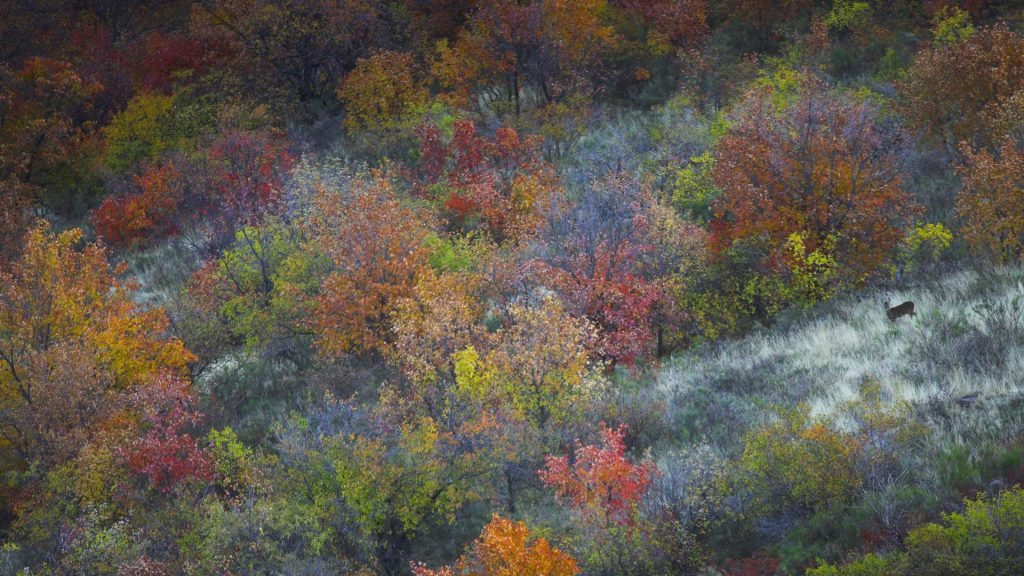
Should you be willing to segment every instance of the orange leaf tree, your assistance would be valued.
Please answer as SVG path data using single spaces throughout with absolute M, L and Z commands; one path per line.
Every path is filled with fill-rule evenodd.
M 1007 121 L 1011 121 L 1024 95 L 1024 36 L 1012 30 L 1004 23 L 980 31 L 965 39 L 956 38 L 946 42 L 938 42 L 919 52 L 905 79 L 900 85 L 905 101 L 902 109 L 910 124 L 944 145 L 954 154 L 960 141 L 966 140 L 973 146 L 998 146 Z
M 605 23 L 607 0 L 507 2 L 503 0 L 484 0 L 479 2 L 450 51 L 444 43 L 439 65 L 435 66 L 444 85 L 464 91 L 467 83 L 472 84 L 495 104 L 500 104 L 503 95 L 510 102 L 516 115 L 522 111 L 523 94 L 531 88 L 544 103 L 559 101 L 588 83 L 582 72 L 600 61 L 600 55 L 615 44 L 614 30 Z M 505 92 L 495 99 L 494 86 Z M 472 72 L 466 75 L 464 68 Z
M 876 121 L 876 109 L 868 102 L 832 90 L 815 77 L 805 77 L 794 100 L 780 102 L 769 88 L 756 88 L 740 106 L 726 135 L 720 140 L 716 153 L 714 179 L 722 192 L 712 225 L 714 249 L 722 251 L 737 241 L 752 240 L 766 241 L 772 259 L 780 260 L 791 236 L 798 233 L 808 253 L 827 247 L 846 275 L 843 280 L 860 282 L 883 265 L 903 238 L 903 228 L 916 209 L 909 195 L 902 190 L 898 164 L 897 138 Z
M 420 564 L 413 563 L 412 568 L 414 576 L 574 576 L 580 573 L 580 568 L 571 556 L 553 546 L 544 538 L 532 538 L 529 528 L 523 523 L 509 520 L 498 515 L 494 515 L 468 553 L 460 558 L 454 567 L 431 570 Z
M 333 262 L 334 270 L 324 281 L 312 321 L 322 353 L 330 354 L 377 351 L 382 352 L 394 339 L 393 325 L 398 300 L 412 296 L 418 280 L 429 266 L 429 247 L 424 243 L 431 229 L 419 212 L 403 203 L 396 195 L 389 181 L 379 173 L 368 179 L 355 179 L 348 190 L 339 192 L 321 189 L 314 200 L 314 215 L 308 224 L 312 240 Z
M 29 58 L 16 70 L 0 65 L 0 217 L 0 263 L 16 254 L 16 246 L 29 224 L 25 211 L 33 204 L 44 203 L 53 209 L 64 209 L 58 202 L 68 191 L 60 189 L 59 173 L 84 147 L 88 128 L 96 119 L 94 101 L 102 88 L 98 83 L 80 76 L 68 62 L 46 58 Z M 54 195 L 43 194 L 47 188 L 53 189 Z
M 396 302 L 394 329 L 396 340 L 391 359 L 409 380 L 423 388 L 451 387 L 454 383 L 452 355 L 479 341 L 482 332 L 485 306 L 480 296 L 482 282 L 477 274 L 450 272 L 445 274 L 429 273 L 422 275 L 411 295 Z
M 1019 259 L 1024 252 L 1024 149 L 1016 145 L 1011 139 L 1006 138 L 997 154 L 986 150 L 973 150 L 965 144 L 963 148 L 964 164 L 960 169 L 964 186 L 958 198 L 957 211 L 964 219 L 963 233 L 966 240 L 974 247 L 987 252 L 1003 263 Z

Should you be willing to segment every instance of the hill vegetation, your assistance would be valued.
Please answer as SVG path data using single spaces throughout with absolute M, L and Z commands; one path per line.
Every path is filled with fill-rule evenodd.
M 8 0 L 0 12 L 0 576 L 338 575 L 503 576 L 1017 574 L 1024 562 L 1024 11 L 1018 3 L 981 0 L 212 0 L 108 1 Z

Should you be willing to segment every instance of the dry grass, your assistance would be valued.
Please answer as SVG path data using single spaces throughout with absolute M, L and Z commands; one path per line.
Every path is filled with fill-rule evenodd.
M 1024 411 L 1020 410 L 1024 386 L 1024 268 L 1002 268 L 983 272 L 963 270 L 909 292 L 867 292 L 826 304 L 784 327 L 760 331 L 745 338 L 704 349 L 670 362 L 659 372 L 657 388 L 669 397 L 671 417 L 684 440 L 700 435 L 721 446 L 735 450 L 745 430 L 769 417 L 771 404 L 794 405 L 804 402 L 815 415 L 829 415 L 842 403 L 857 397 L 861 382 L 869 376 L 881 381 L 888 402 L 910 402 L 917 416 L 933 428 L 935 445 L 980 443 L 1012 437 L 1024 431 Z M 914 300 L 918 315 L 890 322 L 882 310 L 884 300 Z M 972 405 L 959 399 L 977 393 L 977 400 Z

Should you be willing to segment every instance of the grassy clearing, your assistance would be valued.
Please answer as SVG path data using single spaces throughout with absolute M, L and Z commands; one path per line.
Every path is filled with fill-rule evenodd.
M 141 304 L 152 306 L 165 306 L 173 301 L 202 261 L 202 255 L 182 241 L 172 241 L 125 254 L 120 257 L 127 267 L 127 276 L 138 282 L 139 289 L 133 293 L 133 298 Z
M 831 302 L 744 338 L 707 347 L 668 362 L 658 374 L 656 388 L 668 398 L 669 415 L 684 442 L 704 439 L 731 452 L 739 448 L 743 433 L 771 416 L 770 406 L 806 404 L 815 415 L 830 416 L 843 402 L 857 398 L 863 379 L 873 377 L 882 383 L 888 403 L 909 402 L 917 416 L 933 429 L 931 447 L 980 446 L 1019 436 L 1024 426 L 1024 267 L 977 271 L 960 271 L 912 289 L 891 292 L 871 291 Z M 890 322 L 883 311 L 883 301 L 914 300 L 918 315 Z

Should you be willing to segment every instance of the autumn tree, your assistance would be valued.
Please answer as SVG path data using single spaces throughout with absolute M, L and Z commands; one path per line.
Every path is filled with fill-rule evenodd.
M 626 454 L 625 427 L 607 428 L 602 424 L 599 445 L 577 446 L 573 458 L 566 456 L 548 456 L 545 467 L 537 472 L 544 485 L 554 489 L 557 499 L 571 510 L 578 521 L 577 529 L 581 535 L 581 557 L 587 557 L 588 571 L 602 574 L 650 573 L 651 568 L 644 568 L 648 553 L 657 540 L 650 531 L 651 526 L 644 517 L 640 505 L 658 472 L 657 466 L 652 463 L 634 463 Z
M 571 430 L 583 426 L 581 415 L 600 395 L 601 381 L 591 373 L 590 346 L 594 336 L 586 322 L 567 314 L 553 297 L 530 305 L 511 305 L 502 316 L 500 328 L 490 334 L 486 329 L 483 278 L 465 273 L 428 274 L 417 284 L 414 295 L 400 300 L 395 323 L 396 343 L 387 356 L 400 368 L 407 381 L 384 387 L 380 401 L 389 413 L 404 420 L 429 417 L 461 443 L 474 446 L 495 468 L 491 486 L 511 514 L 515 512 L 531 473 L 546 452 L 563 443 Z
M 396 337 L 392 359 L 409 379 L 422 389 L 427 386 L 454 386 L 454 373 L 453 355 L 478 342 L 482 336 L 486 304 L 482 298 L 482 280 L 479 275 L 467 272 L 449 272 L 440 274 L 430 273 L 422 275 L 411 294 L 396 303 L 393 329 Z
M 584 70 L 599 61 L 602 52 L 615 44 L 614 30 L 604 22 L 604 13 L 608 8 L 605 0 L 588 0 L 579 2 L 545 1 L 510 3 L 498 0 L 485 0 L 477 4 L 462 32 L 451 47 L 442 43 L 435 74 L 443 86 L 452 89 L 483 93 L 483 97 L 493 106 L 505 100 L 516 116 L 522 112 L 524 99 L 532 98 L 543 103 L 561 101 L 588 83 Z M 502 87 L 496 95 L 492 86 Z M 468 71 L 460 69 L 460 62 Z
M 221 133 L 211 145 L 207 154 L 212 188 L 210 201 L 219 212 L 228 231 L 238 226 L 256 224 L 263 217 L 278 210 L 283 200 L 283 182 L 294 161 L 288 149 L 288 143 L 281 133 L 269 130 L 228 130 Z
M 903 547 L 888 554 L 871 553 L 839 566 L 824 564 L 807 572 L 811 576 L 896 576 L 954 574 L 1012 574 L 1024 559 L 1020 536 L 1024 529 L 1024 493 L 1018 485 L 992 494 L 980 493 L 974 497 L 965 499 L 961 510 L 943 515 L 941 522 L 923 524 L 910 532 Z
M 354 179 L 347 190 L 336 191 L 321 188 L 313 202 L 314 209 L 308 225 L 311 239 L 333 262 L 333 270 L 324 281 L 311 322 L 321 351 L 327 354 L 381 352 L 394 341 L 393 327 L 397 301 L 412 295 L 418 280 L 429 265 L 429 250 L 425 243 L 431 227 L 420 212 L 402 202 L 384 175 L 376 174 L 370 177 Z
M 905 100 L 902 109 L 912 126 L 924 132 L 955 156 L 962 141 L 966 141 L 974 148 L 1000 146 L 1002 138 L 1021 123 L 1019 112 L 1024 93 L 1024 38 L 1004 23 L 976 31 L 972 28 L 961 34 L 939 35 L 931 46 L 919 52 L 900 87 Z
M 193 37 L 178 31 L 168 33 L 153 30 L 136 41 L 135 45 L 141 57 L 130 61 L 130 69 L 135 83 L 145 92 L 164 94 L 172 94 L 176 83 L 193 81 L 207 72 L 210 67 L 223 57 L 223 49 L 215 44 L 202 42 L 200 38 Z
M 432 570 L 421 564 L 413 563 L 412 568 L 414 576 L 501 576 L 505 575 L 538 576 L 574 576 L 580 573 L 580 568 L 571 556 L 552 546 L 545 538 L 533 537 L 528 527 L 522 522 L 512 521 L 495 514 L 466 554 L 459 559 L 454 566 Z
M 308 104 L 330 98 L 341 80 L 372 47 L 384 44 L 390 36 L 389 22 L 390 12 L 389 5 L 370 0 L 290 0 L 283 2 L 264 0 L 202 0 L 193 15 L 193 26 L 199 30 L 201 35 L 222 40 L 230 47 L 233 55 L 229 62 L 253 88 L 271 97 L 274 103 L 291 108 L 296 102 Z
M 146 479 L 150 488 L 163 493 L 172 493 L 183 483 L 211 481 L 214 471 L 214 462 L 210 453 L 203 445 L 202 438 L 196 438 L 190 431 L 201 422 L 202 416 L 195 408 L 196 402 L 189 383 L 179 376 L 165 374 L 135 392 L 131 403 L 143 414 L 143 426 L 140 434 L 125 451 L 124 457 L 131 473 Z
M 380 403 L 391 413 L 405 420 L 427 416 L 438 422 L 442 429 L 463 444 L 474 446 L 493 465 L 495 474 L 487 476 L 496 498 L 502 498 L 506 509 L 513 514 L 532 470 L 548 446 L 557 445 L 565 428 L 578 423 L 568 405 L 580 409 L 596 396 L 597 386 L 589 379 L 589 334 L 584 324 L 566 314 L 553 300 L 532 306 L 512 306 L 502 314 L 502 327 L 489 334 L 485 322 L 498 320 L 488 312 L 487 281 L 480 273 L 449 272 L 425 275 L 417 285 L 413 296 L 400 300 L 395 321 L 396 343 L 387 356 L 402 372 L 406 380 L 383 389 Z
M 106 166 L 118 175 L 127 176 L 137 173 L 149 166 L 174 160 L 181 169 L 190 163 L 202 161 L 198 150 L 208 148 L 210 139 L 214 137 L 217 118 L 211 101 L 200 96 L 195 90 L 184 88 L 169 94 L 154 92 L 138 92 L 114 115 L 101 131 L 104 137 L 102 152 Z
M 709 31 L 706 0 L 669 1 L 665 0 L 620 0 L 613 2 L 639 15 L 652 31 L 648 36 L 648 43 L 658 43 L 692 49 L 696 47 Z
M 46 223 L 40 223 L 26 235 L 24 253 L 2 277 L 0 292 L 0 410 L 4 415 L 0 448 L 23 462 L 38 459 L 52 462 L 76 453 L 79 447 L 122 405 L 119 392 L 145 385 L 162 373 L 185 377 L 192 356 L 177 339 L 167 337 L 168 321 L 162 309 L 142 309 L 131 298 L 131 285 L 115 279 L 117 271 L 107 263 L 105 250 L 97 244 L 77 248 L 83 233 L 77 229 L 53 235 Z
M 883 266 L 903 237 L 903 229 L 916 208 L 900 184 L 898 138 L 875 119 L 878 112 L 869 101 L 856 99 L 827 87 L 821 79 L 803 77 L 796 98 L 773 99 L 772 88 L 755 89 L 736 110 L 733 124 L 717 146 L 714 173 L 716 183 L 722 191 L 712 224 L 712 247 L 719 252 L 739 241 L 766 241 L 769 259 L 785 262 L 784 247 L 793 234 L 799 234 L 807 254 L 828 246 L 842 273 L 840 280 L 858 284 Z
M 11 257 L 29 222 L 25 211 L 44 203 L 56 210 L 66 210 L 68 189 L 75 189 L 74 183 L 62 182 L 60 173 L 85 149 L 92 124 L 96 119 L 93 108 L 94 100 L 102 88 L 97 82 L 81 77 L 70 63 L 50 58 L 29 58 L 17 69 L 0 65 L 0 210 L 6 216 L 0 224 L 0 260 Z M 46 194 L 52 188 L 55 195 Z
M 577 447 L 573 463 L 566 457 L 548 456 L 546 466 L 539 474 L 543 482 L 554 489 L 558 498 L 585 515 L 598 517 L 601 522 L 609 521 L 619 524 L 627 524 L 634 521 L 638 503 L 643 496 L 657 470 L 654 464 L 634 464 L 626 455 L 625 426 L 614 428 L 602 427 L 601 434 L 602 444 Z
M 372 555 L 339 488 L 335 474 L 323 451 L 323 438 L 312 429 L 329 433 L 327 420 L 318 409 L 280 421 L 270 444 L 243 442 L 232 428 L 210 431 L 203 444 L 216 472 L 211 483 L 185 482 L 178 491 L 191 504 L 178 520 L 189 523 L 185 529 L 172 531 L 195 539 L 195 545 L 182 548 L 173 545 L 172 570 L 193 570 L 200 573 L 327 570 L 339 573 L 371 573 Z M 149 501 L 159 503 L 168 499 L 161 494 L 150 494 Z M 308 422 L 312 427 L 300 429 L 300 421 Z M 159 523 L 154 528 L 164 531 L 166 524 Z M 198 493 L 198 500 L 192 500 L 192 493 Z M 185 492 L 191 486 L 200 490 Z M 317 402 L 322 408 L 328 403 Z M 158 534 L 150 537 L 159 541 Z
M 113 170 L 120 173 L 126 173 L 144 161 L 156 161 L 165 153 L 180 147 L 182 134 L 178 129 L 174 114 L 174 101 L 172 96 L 152 93 L 140 93 L 131 98 L 124 109 L 119 112 L 104 129 L 105 137 L 105 163 Z
M 480 134 L 472 121 L 458 120 L 453 124 L 451 138 L 445 138 L 439 128 L 433 125 L 422 126 L 419 130 L 421 164 L 414 176 L 418 193 L 443 203 L 447 216 L 458 227 L 471 230 L 479 224 L 497 241 L 523 238 L 534 232 L 540 221 L 541 210 L 558 194 L 558 182 L 553 167 L 541 157 L 540 138 L 533 136 L 522 136 L 510 127 L 499 127 L 492 138 Z
M 129 247 L 138 243 L 152 242 L 174 234 L 178 231 L 179 206 L 185 198 L 187 184 L 181 170 L 172 162 L 149 166 L 141 173 L 133 177 L 137 192 L 119 196 L 109 195 L 91 215 L 91 222 L 98 235 L 111 245 L 118 247 Z
M 945 146 L 950 154 L 961 159 L 958 169 L 965 185 L 957 200 L 957 211 L 964 220 L 963 234 L 968 243 L 1003 262 L 1015 259 L 1020 253 L 1020 211 L 1017 200 L 1021 176 L 1019 144 L 1024 128 L 1021 112 L 1024 107 L 1024 54 L 1022 36 L 1002 23 L 976 31 L 965 12 L 955 11 L 936 19 L 935 38 L 931 46 L 920 52 L 901 87 L 905 98 L 904 111 L 912 124 Z
M 957 211 L 964 219 L 963 233 L 965 239 L 974 247 L 990 254 L 997 260 L 1004 263 L 1018 260 L 1024 250 L 1024 148 L 1014 143 L 1013 139 L 1006 138 L 996 153 L 985 150 L 974 150 L 965 144 L 963 148 L 964 164 L 960 169 L 963 179 L 964 186 L 957 200 Z
M 66 40 L 66 45 L 62 51 L 67 54 L 66 58 L 73 66 L 75 71 L 82 79 L 98 86 L 99 90 L 94 99 L 90 112 L 94 117 L 103 121 L 108 119 L 125 105 L 132 95 L 133 89 L 130 59 L 115 39 L 115 33 L 110 25 L 102 21 L 91 13 L 82 13 L 76 18 L 69 18 L 69 24 L 73 24 Z
M 611 174 L 592 182 L 573 204 L 558 206 L 551 211 L 542 233 L 548 244 L 546 252 L 535 264 L 538 281 L 555 290 L 564 298 L 570 311 L 589 320 L 599 329 L 598 353 L 605 359 L 629 364 L 660 352 L 658 313 L 665 301 L 664 287 L 660 277 L 668 271 L 661 259 L 669 253 L 659 251 L 655 241 L 654 200 L 645 186 L 621 174 Z
M 186 289 L 185 333 L 201 340 L 205 334 L 209 345 L 222 340 L 263 357 L 291 361 L 302 367 L 306 364 L 312 338 L 307 319 L 315 307 L 315 297 L 329 267 L 328 259 L 309 247 L 303 234 L 295 225 L 276 218 L 270 218 L 256 226 L 241 226 L 235 234 L 234 242 L 216 259 L 194 273 Z M 209 349 L 201 344 L 195 349 L 214 356 L 223 350 Z
M 381 135 L 408 125 L 428 102 L 429 94 L 418 71 L 412 54 L 405 52 L 381 51 L 358 61 L 355 67 L 338 86 L 338 96 L 346 105 L 345 127 L 352 132 L 365 131 Z
M 552 423 L 565 423 L 593 392 L 594 383 L 588 378 L 593 330 L 587 323 L 569 315 L 556 299 L 549 297 L 533 307 L 514 306 L 509 309 L 509 323 L 495 333 L 484 358 L 473 346 L 460 351 L 454 357 L 456 378 L 461 394 L 487 404 L 497 402 L 541 429 Z
M 117 393 L 109 377 L 87 346 L 71 343 L 53 344 L 45 353 L 34 354 L 21 361 L 18 376 L 24 384 L 22 393 L 17 387 L 18 380 L 7 384 L 6 396 L 2 410 L 5 420 L 2 460 L 33 460 L 45 468 L 74 458 L 127 404 Z M 11 461 L 3 462 L 5 469 L 10 470 L 13 465 Z

